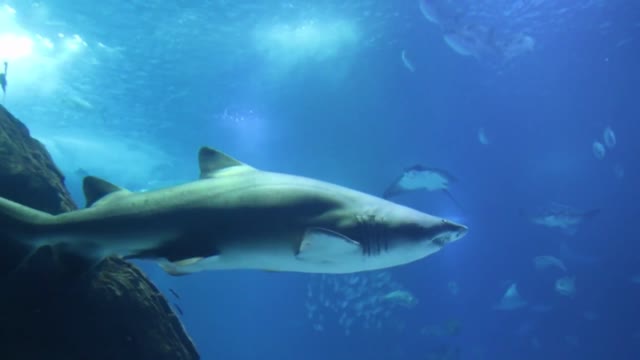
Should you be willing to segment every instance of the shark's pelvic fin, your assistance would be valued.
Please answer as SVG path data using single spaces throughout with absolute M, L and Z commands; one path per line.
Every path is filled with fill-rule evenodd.
M 89 207 L 93 205 L 99 200 L 110 194 L 121 191 L 126 191 L 126 190 L 113 184 L 106 181 L 97 177 L 91 176 L 86 176 L 83 181 L 83 189 L 86 200 L 86 207 Z
M 231 168 L 242 169 L 253 169 L 252 167 L 233 158 L 217 150 L 207 147 L 202 147 L 199 152 L 199 164 L 201 173 L 200 178 L 210 178 L 218 175 L 221 170 L 226 170 Z
M 297 254 L 298 260 L 325 263 L 331 263 L 339 261 L 341 255 L 347 255 L 356 252 L 362 252 L 362 246 L 357 242 L 343 235 L 333 231 L 321 228 L 310 228 L 305 233 Z

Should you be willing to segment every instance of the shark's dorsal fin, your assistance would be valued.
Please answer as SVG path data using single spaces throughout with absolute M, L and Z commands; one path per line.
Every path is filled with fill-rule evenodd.
M 86 200 L 86 207 L 90 207 L 98 201 L 107 195 L 120 191 L 126 190 L 106 181 L 100 178 L 92 176 L 86 176 L 83 181 L 83 189 Z
M 232 168 L 245 169 L 253 169 L 252 167 L 233 158 L 217 150 L 207 147 L 202 147 L 199 152 L 200 178 L 208 178 L 216 176 L 219 171 Z

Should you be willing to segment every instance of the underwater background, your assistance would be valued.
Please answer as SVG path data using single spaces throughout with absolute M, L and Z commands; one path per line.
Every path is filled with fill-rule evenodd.
M 462 240 L 423 260 L 393 269 L 345 275 L 320 275 L 250 271 L 216 271 L 171 278 L 152 262 L 137 262 L 174 305 L 203 359 L 636 359 L 640 357 L 640 246 L 638 239 L 639 164 L 640 3 L 631 0 L 405 1 L 93 1 L 0 1 L 0 61 L 8 61 L 4 104 L 43 142 L 66 177 L 66 183 L 78 204 L 83 204 L 81 177 L 91 174 L 138 192 L 191 181 L 198 177 L 196 153 L 202 144 L 217 148 L 257 168 L 312 177 L 377 195 L 414 163 L 445 170 L 456 178 L 448 190 L 456 202 L 442 192 L 413 191 L 392 200 L 467 225 L 470 231 Z M 599 213 L 566 230 L 535 220 L 546 215 L 579 215 L 595 209 Z

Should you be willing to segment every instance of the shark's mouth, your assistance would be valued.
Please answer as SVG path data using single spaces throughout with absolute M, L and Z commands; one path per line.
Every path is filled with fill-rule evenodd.
M 440 247 L 444 247 L 447 244 L 455 241 L 463 237 L 466 232 L 466 230 L 462 231 L 454 232 L 448 232 L 438 236 L 434 238 L 431 242 L 436 245 Z
M 433 242 L 441 246 L 443 246 L 449 243 L 456 241 L 465 236 L 468 231 L 468 229 L 466 226 L 452 223 L 448 221 L 446 223 L 453 227 L 453 228 L 436 237 Z

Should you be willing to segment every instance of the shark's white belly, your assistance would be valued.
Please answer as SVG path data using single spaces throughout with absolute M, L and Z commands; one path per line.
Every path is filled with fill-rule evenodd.
M 249 242 L 250 246 L 230 246 L 222 249 L 219 255 L 203 258 L 197 258 L 175 263 L 170 263 L 166 261 L 160 261 L 161 266 L 169 273 L 177 275 L 209 270 L 252 269 L 270 271 L 317 273 L 350 273 L 381 269 L 409 263 L 420 259 L 439 251 L 442 247 L 434 245 L 430 246 L 419 253 L 412 251 L 397 251 L 370 256 L 360 253 L 354 256 L 337 257 L 329 261 L 307 261 L 296 255 L 292 248 L 282 241 L 263 239 L 261 241 Z

